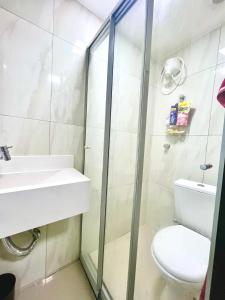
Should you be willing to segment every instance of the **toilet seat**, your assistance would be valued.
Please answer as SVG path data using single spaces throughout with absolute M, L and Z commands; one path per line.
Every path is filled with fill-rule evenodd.
M 207 272 L 210 249 L 210 240 L 200 234 L 181 225 L 175 225 L 163 229 L 158 232 L 155 236 L 152 243 L 152 253 L 155 260 L 158 265 L 162 267 L 165 271 L 173 277 L 179 280 L 191 283 L 202 283 L 204 280 Z

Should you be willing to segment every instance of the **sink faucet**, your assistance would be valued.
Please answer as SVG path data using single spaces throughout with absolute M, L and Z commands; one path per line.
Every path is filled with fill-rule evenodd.
M 6 146 L 0 146 L 0 160 L 5 159 L 3 160 L 7 161 L 11 160 L 11 156 L 8 149 L 12 148 L 14 146 L 8 146 L 10 147 Z

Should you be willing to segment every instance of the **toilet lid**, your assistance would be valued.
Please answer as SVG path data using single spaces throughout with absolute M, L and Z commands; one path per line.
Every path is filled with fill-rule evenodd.
M 152 246 L 152 250 L 156 260 L 166 271 L 178 279 L 184 281 L 195 283 L 200 283 L 204 281 L 206 275 L 208 264 L 210 248 L 210 240 L 207 238 L 181 225 L 175 225 L 163 229 L 158 232 L 155 236 L 153 240 Z

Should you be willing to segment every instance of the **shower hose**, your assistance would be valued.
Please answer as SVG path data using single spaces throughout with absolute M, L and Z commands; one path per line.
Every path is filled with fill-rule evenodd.
M 34 228 L 34 229 L 28 231 L 30 232 L 32 236 L 32 240 L 30 244 L 26 247 L 20 247 L 16 245 L 13 241 L 11 237 L 7 237 L 2 239 L 2 242 L 6 250 L 11 254 L 15 256 L 25 256 L 29 254 L 33 250 L 37 243 L 39 239 L 41 234 L 39 229 L 38 228 Z

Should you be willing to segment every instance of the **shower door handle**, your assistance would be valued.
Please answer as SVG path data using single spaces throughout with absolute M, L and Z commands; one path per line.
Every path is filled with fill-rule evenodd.
M 91 149 L 91 147 L 90 146 L 86 146 L 85 144 L 84 149 L 87 150 Z

